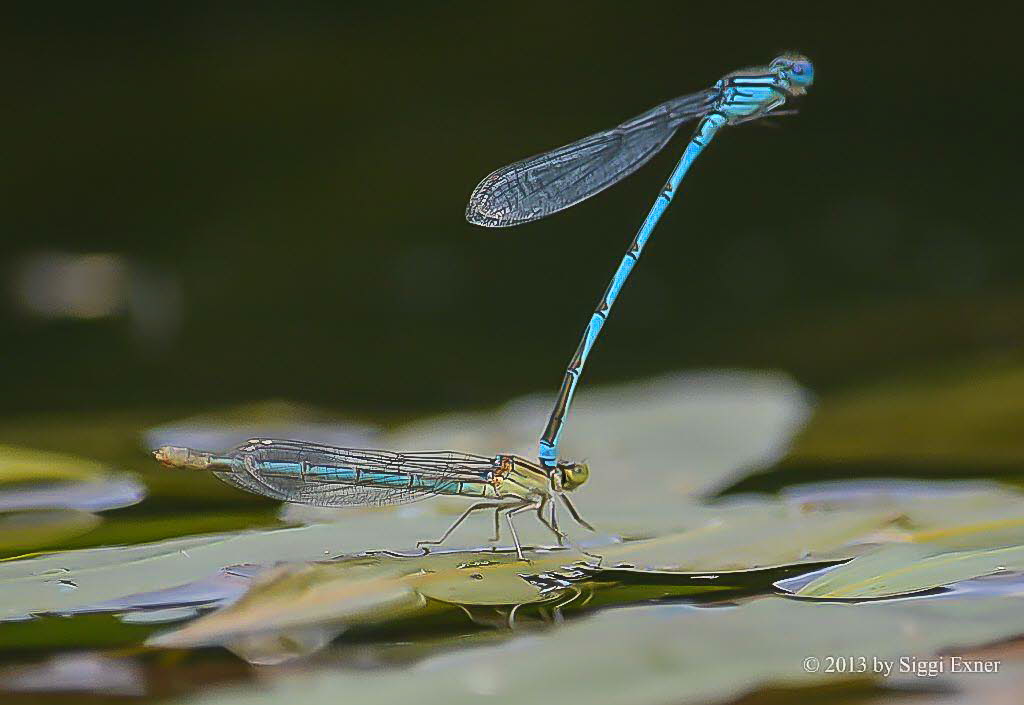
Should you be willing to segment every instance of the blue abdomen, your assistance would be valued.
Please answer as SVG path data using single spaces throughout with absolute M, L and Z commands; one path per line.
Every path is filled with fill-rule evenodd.
M 320 483 L 395 489 L 407 488 L 429 494 L 473 496 L 486 496 L 489 485 L 482 479 L 480 483 L 411 473 L 366 470 L 330 465 L 314 465 L 296 461 L 263 461 L 255 464 L 255 469 L 268 476 L 286 477 L 302 480 L 312 485 Z

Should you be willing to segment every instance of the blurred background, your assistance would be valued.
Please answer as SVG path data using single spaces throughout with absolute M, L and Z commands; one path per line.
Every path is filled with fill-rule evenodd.
M 488 231 L 465 223 L 464 204 L 477 181 L 499 166 L 608 127 L 669 98 L 708 86 L 724 73 L 797 49 L 815 60 L 819 80 L 795 116 L 725 131 L 695 168 L 658 230 L 587 370 L 586 384 L 613 382 L 694 366 L 776 368 L 818 392 L 951 360 L 1016 356 L 1024 331 L 1024 295 L 1018 271 L 1024 249 L 1015 202 L 1020 156 L 1006 146 L 1016 112 L 1003 103 L 1012 43 L 994 36 L 998 23 L 893 14 L 860 20 L 844 12 L 797 21 L 804 9 L 773 10 L 773 19 L 705 11 L 687 3 L 447 3 L 308 3 L 245 8 L 122 4 L 24 7 L 8 12 L 0 47 L 5 61 L 2 270 L 3 414 L 144 407 L 191 409 L 280 397 L 388 418 L 439 410 L 486 407 L 527 392 L 554 392 L 588 315 L 681 149 L 688 129 L 647 167 L 624 183 L 575 209 L 526 227 Z
M 845 652 L 871 655 L 876 644 L 923 654 L 1005 638 L 1010 681 L 975 680 L 1009 703 L 1021 690 L 1022 505 L 1024 478 L 1024 247 L 1018 203 L 1017 23 L 847 4 L 817 11 L 798 4 L 771 4 L 762 16 L 700 3 L 522 2 L 513 3 L 45 3 L 5 9 L 0 34 L 3 73 L 0 180 L 0 679 L 5 703 L 82 703 L 82 692 L 160 698 L 251 677 L 257 691 L 270 682 L 253 664 L 279 663 L 325 649 L 309 668 L 399 666 L 464 644 L 472 613 L 406 627 L 400 607 L 363 632 L 313 631 L 298 640 L 226 641 L 234 651 L 139 649 L 148 637 L 176 625 L 187 629 L 244 593 L 267 565 L 411 544 L 441 532 L 464 503 L 427 502 L 389 514 L 348 512 L 343 529 L 315 524 L 326 515 L 245 494 L 207 475 L 165 472 L 143 452 L 164 442 L 219 450 L 253 434 L 296 437 L 354 447 L 531 452 L 583 326 L 689 136 L 689 127 L 635 176 L 575 208 L 525 227 L 495 230 L 468 225 L 463 212 L 474 185 L 498 167 L 617 124 L 665 100 L 708 87 L 724 74 L 797 50 L 815 61 L 817 81 L 795 115 L 725 129 L 695 166 L 657 229 L 588 365 L 563 450 L 596 468 L 579 505 L 596 525 L 682 532 L 703 520 L 728 529 L 684 562 L 655 555 L 656 567 L 717 572 L 807 559 L 808 538 L 851 539 L 833 523 L 793 531 L 794 506 L 822 505 L 822 522 L 881 514 L 915 536 L 953 536 L 944 550 L 1017 550 L 1017 564 L 998 554 L 999 582 L 961 588 L 970 599 L 940 602 L 930 622 L 897 601 L 878 614 L 878 640 L 864 611 L 835 622 L 777 594 L 774 574 L 710 600 L 756 597 L 754 610 L 713 610 L 671 631 L 702 654 L 689 661 L 667 647 L 624 650 L 655 654 L 652 679 L 667 673 L 665 655 L 689 664 L 668 702 L 707 677 L 740 689 L 750 673 L 790 685 L 800 659 L 843 635 Z M 658 581 L 590 606 L 670 596 Z M 555 640 L 558 682 L 580 693 L 561 655 L 588 652 Z M 420 678 L 415 696 L 456 702 Z M 857 542 L 880 540 L 874 518 L 856 531 Z M 966 572 L 906 589 L 907 593 L 976 576 Z M 320 618 L 333 626 L 347 606 L 331 602 Z M 330 704 L 360 679 L 323 689 Z M 655 643 L 631 621 L 628 643 Z M 825 480 L 851 480 L 837 490 L 802 486 Z M 775 603 L 782 612 L 778 622 L 756 617 Z M 836 702 L 831 684 L 818 692 L 821 702 Z M 292 702 L 308 701 L 309 680 Z

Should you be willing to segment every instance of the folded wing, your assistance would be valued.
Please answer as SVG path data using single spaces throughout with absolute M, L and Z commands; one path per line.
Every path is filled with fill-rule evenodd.
M 231 471 L 220 470 L 214 471 L 220 479 L 238 488 L 280 500 L 320 506 L 378 506 L 408 503 L 438 494 L 440 487 L 460 482 L 480 483 L 495 467 L 494 459 L 483 456 L 447 451 L 408 453 L 379 450 L 340 448 L 297 441 L 256 439 L 226 454 L 239 460 Z
M 562 147 L 506 166 L 493 172 L 482 180 L 472 192 L 465 216 L 470 223 L 489 227 L 506 227 L 533 221 L 572 206 L 611 186 L 634 172 L 664 147 L 681 125 L 708 112 L 719 95 L 712 88 L 663 103 L 609 130 L 597 133 Z

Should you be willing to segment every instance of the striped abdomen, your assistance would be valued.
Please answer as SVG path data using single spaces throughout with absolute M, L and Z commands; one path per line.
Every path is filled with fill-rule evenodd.
M 406 489 L 425 494 L 479 497 L 496 497 L 493 485 L 482 475 L 479 481 L 439 477 L 411 472 L 392 472 L 328 465 L 314 464 L 302 461 L 265 461 L 253 463 L 253 470 L 265 478 L 291 478 L 312 485 L 340 485 L 389 489 Z

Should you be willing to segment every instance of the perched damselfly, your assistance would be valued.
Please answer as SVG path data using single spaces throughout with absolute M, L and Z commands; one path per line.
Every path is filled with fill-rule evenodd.
M 514 455 L 483 456 L 447 451 L 406 453 L 331 447 L 300 441 L 254 439 L 221 454 L 165 445 L 153 452 L 157 460 L 171 467 L 207 470 L 235 487 L 283 501 L 325 506 L 357 506 L 399 504 L 439 495 L 454 495 L 477 499 L 436 541 L 419 541 L 420 546 L 441 544 L 471 513 L 479 510 L 494 509 L 495 542 L 499 539 L 500 519 L 504 512 L 519 558 L 525 557 L 511 517 L 531 510 L 561 543 L 568 538 L 557 526 L 556 498 L 577 522 L 589 529 L 565 493 L 582 485 L 590 475 L 587 464 L 558 461 L 558 441 L 582 368 L 618 294 L 689 167 L 721 127 L 756 119 L 778 110 L 788 98 L 803 94 L 813 81 L 813 67 L 805 57 L 787 53 L 765 67 L 737 71 L 722 78 L 712 88 L 666 102 L 615 128 L 492 172 L 474 190 L 466 213 L 470 222 L 497 228 L 529 222 L 572 206 L 628 176 L 664 147 L 682 124 L 701 118 L 692 138 L 610 282 L 569 365 L 539 446 L 539 464 Z
M 777 110 L 791 97 L 803 95 L 814 80 L 813 64 L 800 54 L 783 54 L 765 67 L 750 68 L 727 74 L 712 87 L 665 102 L 609 130 L 498 169 L 483 179 L 472 193 L 465 214 L 470 223 L 491 227 L 513 226 L 540 219 L 581 202 L 630 175 L 662 149 L 683 124 L 699 118 L 699 122 L 680 159 L 657 198 L 606 289 L 565 372 L 563 382 L 539 444 L 540 466 L 553 469 L 557 464 L 560 436 L 582 369 L 616 299 L 656 225 L 672 199 L 688 169 L 721 127 L 788 112 Z
M 155 458 L 166 466 L 209 471 L 231 486 L 282 501 L 330 507 L 404 504 L 437 495 L 455 495 L 481 500 L 468 507 L 437 541 L 420 541 L 417 546 L 439 545 L 474 511 L 494 509 L 494 541 L 499 540 L 500 518 L 504 512 L 519 559 L 524 558 L 512 516 L 531 510 L 562 544 L 567 536 L 558 528 L 555 498 L 562 503 L 577 522 L 593 531 L 593 527 L 583 520 L 565 493 L 582 485 L 589 477 L 588 465 L 580 463 L 559 464 L 551 471 L 516 455 L 485 456 L 448 451 L 400 453 L 391 451 L 343 448 L 298 441 L 255 438 L 227 452 L 214 453 L 167 445 L 152 452 Z

